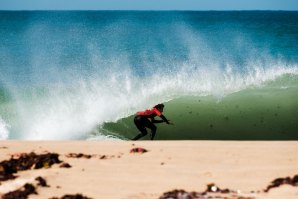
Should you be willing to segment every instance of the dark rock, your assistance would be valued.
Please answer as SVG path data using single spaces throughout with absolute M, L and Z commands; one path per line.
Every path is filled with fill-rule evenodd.
M 28 183 L 24 185 L 24 187 L 15 191 L 13 191 L 3 195 L 2 198 L 3 199 L 27 199 L 30 194 L 37 194 L 37 193 L 34 186 L 32 184 L 28 184 Z
M 213 183 L 209 183 L 211 184 L 208 184 L 206 190 L 203 192 L 187 192 L 183 190 L 176 189 L 172 191 L 168 192 L 165 192 L 161 197 L 160 195 L 159 199 L 203 199 L 212 198 L 225 199 L 229 198 L 246 199 L 253 199 L 253 197 L 244 197 L 240 195 L 237 195 L 237 192 L 229 189 L 221 189 Z
M 90 199 L 92 198 L 86 197 L 80 194 L 75 194 L 77 195 L 66 195 L 61 198 L 62 199 Z
M 60 168 L 71 168 L 72 166 L 68 163 L 62 163 L 60 166 Z
M 35 180 L 39 182 L 38 183 L 37 185 L 39 185 L 43 187 L 49 187 L 47 184 L 46 180 L 43 178 L 39 176 L 39 177 L 35 178 Z
M 7 160 L 0 162 L 0 181 L 2 181 L 10 179 L 14 179 L 16 176 L 12 175 L 17 172 L 20 171 L 32 169 L 48 168 L 52 166 L 51 165 L 62 162 L 59 159 L 59 155 L 55 153 L 50 153 L 38 155 L 32 152 L 32 153 L 27 154 L 25 153 L 21 154 L 18 158 L 13 158 L 13 157 L 9 160 Z
M 149 151 L 145 149 L 140 147 L 136 147 L 138 148 L 134 148 L 130 150 L 130 153 L 145 153 Z
M 91 155 L 84 154 L 82 153 L 77 153 L 79 154 L 75 153 L 68 153 L 70 154 L 66 155 L 66 157 L 71 158 L 84 158 L 89 159 L 93 156 Z
M 187 192 L 184 190 L 176 190 L 178 189 L 168 192 L 164 193 L 163 195 L 158 198 L 161 199 L 205 199 L 206 197 L 205 198 L 204 194 L 197 192 Z
M 56 197 L 50 198 L 51 199 L 93 199 L 88 197 L 87 197 L 80 194 L 78 194 L 72 195 L 69 194 L 65 195 L 60 198 Z
M 292 180 L 293 184 L 296 184 L 294 185 L 298 186 L 298 175 L 295 175 Z
M 282 178 L 278 178 L 272 181 L 270 185 L 268 185 L 266 189 L 263 191 L 268 192 L 270 189 L 275 188 L 276 188 L 282 185 L 286 184 L 294 186 L 298 186 L 298 175 L 296 175 L 292 178 L 288 177 Z

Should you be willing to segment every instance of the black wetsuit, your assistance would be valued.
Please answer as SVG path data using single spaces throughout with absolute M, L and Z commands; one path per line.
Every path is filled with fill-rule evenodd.
M 154 120 L 154 117 L 149 119 L 149 118 L 143 115 L 136 115 L 134 119 L 134 122 L 136 126 L 141 133 L 139 134 L 134 138 L 131 140 L 137 140 L 147 135 L 148 133 L 146 129 L 147 128 L 149 128 L 151 131 L 151 140 L 153 140 L 155 136 L 157 128 L 154 124 L 155 123 L 160 123 L 165 122 L 168 124 L 169 124 L 168 120 L 164 117 L 166 116 L 161 115 L 158 117 L 160 117 L 164 120 Z

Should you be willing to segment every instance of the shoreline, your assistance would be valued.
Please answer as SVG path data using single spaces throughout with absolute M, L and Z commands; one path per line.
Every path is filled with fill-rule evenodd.
M 131 199 L 136 198 L 145 199 L 161 197 L 163 193 L 177 189 L 182 189 L 189 192 L 194 191 L 201 192 L 205 191 L 208 184 L 213 183 L 223 189 L 228 188 L 248 197 L 259 198 L 297 198 L 298 192 L 298 186 L 283 185 L 266 192 L 262 191 L 276 178 L 292 177 L 298 174 L 298 141 L 133 141 L 24 141 L 11 140 L 1 141 L 0 154 L 0 161 L 9 160 L 12 155 L 16 155 L 33 152 L 37 154 L 52 153 L 58 153 L 60 161 L 71 164 L 71 168 L 61 168 L 55 164 L 48 168 L 34 169 L 17 172 L 17 178 L 6 181 L 0 181 L 0 195 L 21 188 L 25 183 L 35 183 L 35 178 L 41 175 L 47 182 L 50 187 L 36 187 L 38 195 L 32 194 L 28 198 L 42 198 L 61 197 L 66 194 L 80 194 L 92 198 Z M 132 148 L 142 148 L 149 151 L 143 153 L 131 153 Z M 90 156 L 75 157 L 70 154 L 81 154 Z

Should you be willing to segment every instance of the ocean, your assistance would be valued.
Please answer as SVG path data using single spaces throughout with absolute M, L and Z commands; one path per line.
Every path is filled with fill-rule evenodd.
M 161 140 L 298 140 L 298 12 L 276 11 L 0 11 L 0 139 L 33 140 L 128 140 L 139 133 L 133 123 L 134 113 L 150 108 L 159 103 L 165 103 L 164 115 L 175 125 L 158 124 L 156 139 Z

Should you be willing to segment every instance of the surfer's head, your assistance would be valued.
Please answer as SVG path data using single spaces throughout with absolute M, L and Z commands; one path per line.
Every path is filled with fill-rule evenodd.
M 158 105 L 155 106 L 153 107 L 157 109 L 161 112 L 163 112 L 164 104 L 156 104 Z

